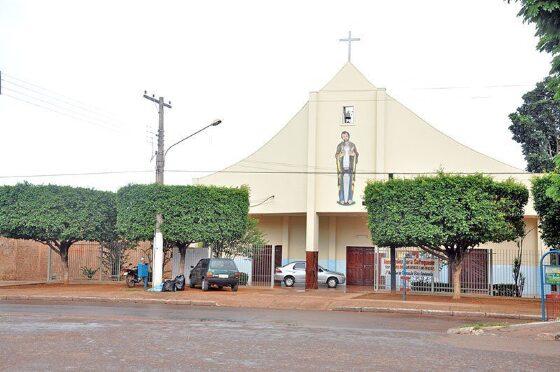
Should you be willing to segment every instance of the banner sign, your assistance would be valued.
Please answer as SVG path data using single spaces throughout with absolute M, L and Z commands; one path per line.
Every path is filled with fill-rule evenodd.
M 555 285 L 560 285 L 560 266 L 556 265 L 545 265 L 544 268 L 545 278 L 545 282 L 546 284 Z
M 406 274 L 410 276 L 433 276 L 438 270 L 438 260 L 433 258 L 411 257 L 406 257 Z M 396 275 L 401 275 L 403 263 L 402 258 L 396 260 Z M 390 258 L 384 258 L 383 261 L 385 268 L 386 273 L 390 273 Z

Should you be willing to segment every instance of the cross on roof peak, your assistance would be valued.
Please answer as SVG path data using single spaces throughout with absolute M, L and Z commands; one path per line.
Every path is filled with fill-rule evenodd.
M 352 61 L 351 60 L 351 45 L 352 41 L 360 41 L 360 38 L 352 38 L 351 33 L 351 31 L 349 31 L 348 34 L 348 38 L 344 39 L 339 39 L 340 42 L 347 42 L 348 44 L 348 62 Z

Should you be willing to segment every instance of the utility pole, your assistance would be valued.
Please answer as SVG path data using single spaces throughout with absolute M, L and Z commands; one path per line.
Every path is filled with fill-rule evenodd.
M 171 102 L 167 103 L 164 102 L 164 97 L 155 98 L 155 95 L 149 96 L 145 90 L 143 97 L 158 104 L 159 121 L 158 132 L 158 148 L 156 154 L 156 184 L 164 184 L 165 149 L 164 151 L 164 107 L 172 108 Z M 152 273 L 152 286 L 154 287 L 162 283 L 163 269 L 163 238 L 160 227 L 163 221 L 162 213 L 158 213 L 156 216 L 156 222 L 153 246 Z

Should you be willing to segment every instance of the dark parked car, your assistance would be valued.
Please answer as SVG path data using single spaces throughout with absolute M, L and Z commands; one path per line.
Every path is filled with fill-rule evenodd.
M 232 259 L 220 258 L 206 258 L 200 260 L 197 265 L 193 267 L 189 276 L 189 284 L 191 289 L 200 284 L 203 291 L 207 291 L 211 286 L 215 286 L 220 289 L 228 285 L 234 292 L 238 290 L 238 288 L 240 273 L 235 263 Z

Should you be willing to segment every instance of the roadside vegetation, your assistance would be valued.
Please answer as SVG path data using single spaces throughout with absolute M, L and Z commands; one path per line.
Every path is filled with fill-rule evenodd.
M 62 265 L 64 284 L 69 282 L 68 262 L 69 252 L 73 244 L 79 241 L 108 241 L 114 239 L 115 235 L 116 210 L 114 193 L 84 188 L 52 185 L 34 185 L 27 183 L 23 183 L 13 186 L 0 186 L 0 236 L 17 239 L 30 239 L 49 246 L 52 251 L 59 255 Z
M 257 237 L 262 236 L 255 232 L 256 225 L 248 219 L 249 191 L 246 187 L 234 188 L 207 186 L 131 185 L 122 188 L 116 193 L 76 187 L 22 183 L 14 186 L 0 186 L 0 236 L 17 239 L 30 239 L 46 245 L 61 257 L 64 283 L 69 284 L 68 257 L 73 244 L 80 241 L 99 242 L 103 248 L 102 259 L 113 263 L 116 257 L 126 257 L 126 251 L 142 241 L 153 240 L 157 212 L 163 214 L 162 228 L 168 260 L 173 247 L 179 248 L 183 266 L 187 247 L 193 243 L 210 242 L 216 246 L 226 246 L 243 240 L 251 230 Z M 98 270 L 82 266 L 82 275 L 91 279 Z
M 453 298 L 458 300 L 461 295 L 461 264 L 471 251 L 483 243 L 492 242 L 512 241 L 524 235 L 524 208 L 528 200 L 528 191 L 525 186 L 512 180 L 498 182 L 487 176 L 479 175 L 451 175 L 442 172 L 433 177 L 422 176 L 412 179 L 391 179 L 387 181 L 372 181 L 366 186 L 364 199 L 368 213 L 368 224 L 374 244 L 379 246 L 396 248 L 417 247 L 448 262 L 452 272 Z

